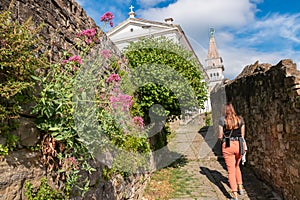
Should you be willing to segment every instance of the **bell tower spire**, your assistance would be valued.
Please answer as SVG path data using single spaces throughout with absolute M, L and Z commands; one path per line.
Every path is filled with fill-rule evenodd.
M 214 36 L 215 30 L 212 28 L 210 28 L 210 39 L 208 53 L 208 58 L 212 59 L 213 58 L 218 58 L 219 56 L 217 49 L 217 48 Z
M 209 84 L 208 84 L 210 92 L 217 84 L 221 84 L 223 82 L 224 78 L 223 72 L 224 70 L 223 61 L 221 57 L 219 55 L 216 44 L 214 34 L 215 36 L 215 32 L 214 28 L 210 28 L 210 32 L 209 45 L 207 59 L 205 60 L 206 64 L 205 70 L 209 78 Z

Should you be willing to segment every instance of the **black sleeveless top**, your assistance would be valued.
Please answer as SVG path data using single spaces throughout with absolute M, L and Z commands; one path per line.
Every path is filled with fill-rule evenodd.
M 239 118 L 240 116 L 240 120 L 239 127 L 237 129 L 233 129 L 231 136 L 232 137 L 241 137 L 242 135 L 241 131 L 241 127 L 245 124 L 244 120 L 240 115 Z M 228 137 L 230 134 L 231 130 L 226 129 L 225 118 L 224 116 L 220 118 L 219 121 L 219 125 L 223 127 L 223 129 L 224 135 Z

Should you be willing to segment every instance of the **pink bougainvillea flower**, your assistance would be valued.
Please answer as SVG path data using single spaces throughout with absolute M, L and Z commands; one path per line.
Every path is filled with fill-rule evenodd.
M 70 162 L 72 165 L 76 165 L 76 167 L 78 163 L 77 162 L 76 158 L 74 157 L 70 157 L 68 158 Z
M 120 94 L 116 97 L 117 96 L 112 96 L 110 97 L 110 101 L 112 108 L 117 109 L 117 108 L 121 108 L 123 111 L 127 111 L 132 105 L 133 102 L 132 97 L 132 96 L 124 94 Z
M 84 40 L 87 44 L 91 44 L 93 41 L 97 43 L 98 41 L 99 43 L 99 39 L 96 37 L 97 31 L 97 29 L 95 28 L 91 28 L 93 29 L 88 29 L 80 32 L 80 33 L 77 34 L 78 37 L 83 37 L 81 36 L 85 37 L 85 40 Z
M 71 57 L 67 60 L 71 61 L 81 64 L 82 64 L 82 60 L 80 56 L 75 55 Z
M 106 50 L 103 50 L 99 53 L 103 56 L 102 57 L 109 59 L 111 57 L 110 50 L 104 49 Z
M 112 12 L 106 12 L 102 17 L 101 15 L 100 21 L 102 22 L 105 21 L 103 22 L 108 22 L 114 19 L 114 14 L 113 16 Z
M 143 127 L 144 125 L 144 123 L 142 117 L 138 116 L 134 117 L 133 120 L 134 124 L 139 125 L 137 126 Z
M 111 74 L 107 80 L 105 81 L 108 82 L 114 82 L 112 81 L 119 82 L 121 80 L 120 76 L 117 74 Z
M 75 157 L 71 157 L 63 159 L 63 169 L 67 171 L 69 171 L 73 169 L 78 169 L 78 163 Z
M 77 35 L 82 36 L 84 36 L 91 37 L 91 38 L 95 36 L 97 32 L 98 31 L 94 28 L 90 29 L 84 30 Z
M 132 96 L 124 94 L 119 94 L 119 95 L 118 97 L 120 102 L 122 102 L 123 106 L 123 110 L 125 111 L 129 109 L 132 105 L 133 102 L 132 97 Z
M 93 40 L 91 39 L 87 39 L 84 41 L 88 44 L 91 44 Z
M 109 23 L 112 28 L 113 26 L 113 22 L 111 20 Z

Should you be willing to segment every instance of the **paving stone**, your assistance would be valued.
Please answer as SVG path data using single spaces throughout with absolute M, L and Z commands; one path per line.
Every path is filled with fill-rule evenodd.
M 198 117 L 186 124 L 182 125 L 176 130 L 175 138 L 173 138 L 168 146 L 170 150 L 177 152 L 186 157 L 188 161 L 182 168 L 187 171 L 187 177 L 191 176 L 196 179 L 190 187 L 193 191 L 189 194 L 177 194 L 181 197 L 170 199 L 173 200 L 225 200 L 230 198 L 230 190 L 225 162 L 220 152 L 213 151 L 212 145 L 213 139 L 206 136 L 212 129 L 206 129 L 206 133 L 203 128 L 199 134 L 200 127 L 203 127 L 203 120 Z M 245 166 L 241 166 L 242 171 L 245 193 L 243 196 L 239 195 L 239 200 L 281 200 L 279 196 L 265 183 L 261 182 L 254 174 L 252 171 Z

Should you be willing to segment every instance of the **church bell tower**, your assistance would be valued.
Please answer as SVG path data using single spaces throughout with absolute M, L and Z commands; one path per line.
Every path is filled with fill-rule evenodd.
M 223 61 L 221 57 L 220 57 L 218 53 L 216 44 L 214 36 L 215 30 L 212 28 L 210 28 L 210 37 L 208 53 L 207 59 L 205 59 L 206 65 L 205 70 L 209 78 L 209 84 L 208 82 L 209 89 L 209 93 L 217 84 L 221 84 L 223 82 L 224 78 L 223 72 L 224 70 Z

